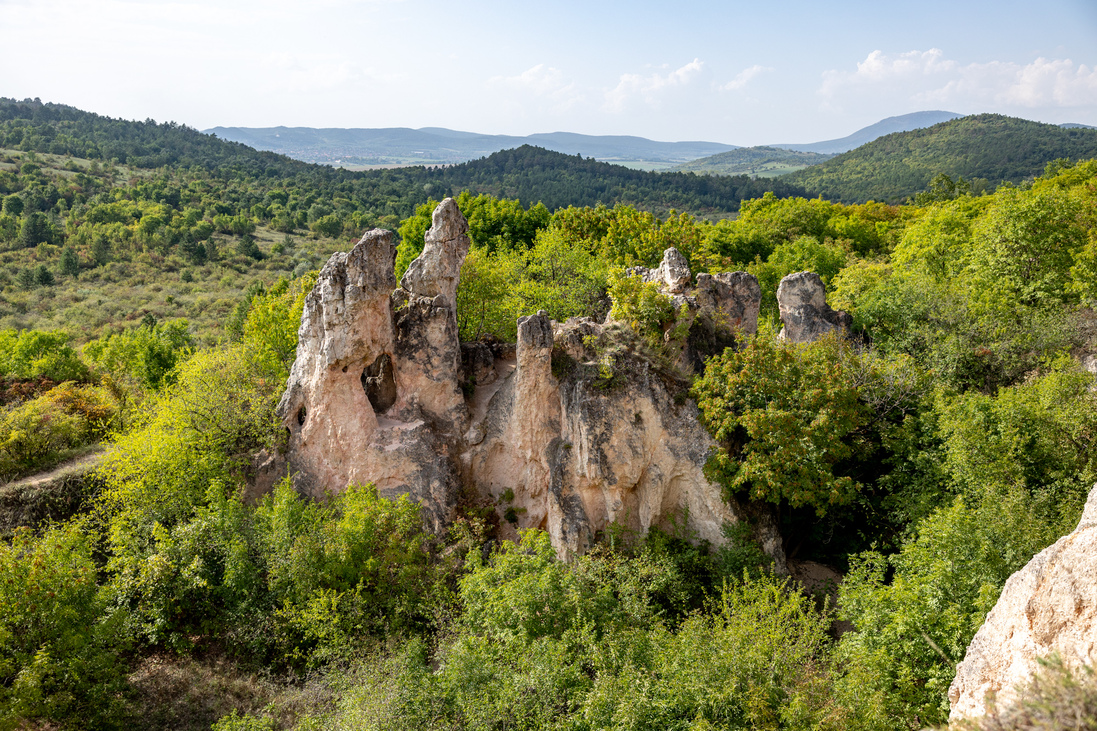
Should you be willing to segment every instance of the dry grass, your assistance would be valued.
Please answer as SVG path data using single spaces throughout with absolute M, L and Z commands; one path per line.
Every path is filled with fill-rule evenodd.
M 302 681 L 248 669 L 217 653 L 207 657 L 197 658 L 160 654 L 144 658 L 131 675 L 130 724 L 131 731 L 206 731 L 219 719 L 235 711 L 242 715 L 260 715 L 272 720 L 274 729 L 292 729 L 299 718 L 334 704 L 333 691 L 322 677 Z

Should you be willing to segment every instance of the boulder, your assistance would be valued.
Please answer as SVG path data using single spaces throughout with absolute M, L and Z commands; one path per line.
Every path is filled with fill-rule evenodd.
M 1075 530 L 1038 554 L 1022 569 L 1011 576 L 1005 585 L 998 601 L 969 646 L 948 693 L 951 709 L 950 721 L 977 718 L 986 712 L 988 699 L 993 697 L 999 706 L 1009 705 L 1039 667 L 1038 659 L 1056 653 L 1071 668 L 1097 661 L 1097 489 L 1096 485 L 1090 494 L 1081 519 Z
M 780 317 L 784 325 L 780 337 L 795 343 L 811 343 L 830 332 L 836 331 L 840 334 L 848 334 L 853 320 L 846 312 L 832 310 L 825 300 L 825 286 L 817 273 L 805 271 L 791 274 L 783 278 L 778 286 L 777 295 Z

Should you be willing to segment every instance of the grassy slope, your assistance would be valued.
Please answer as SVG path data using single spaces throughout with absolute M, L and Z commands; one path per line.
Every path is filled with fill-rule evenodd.
M 165 257 L 149 252 L 94 268 L 84 268 L 77 278 L 58 275 L 54 286 L 24 289 L 16 283 L 17 271 L 46 263 L 55 273 L 61 247 L 47 245 L 0 252 L 0 329 L 64 329 L 74 336 L 76 342 L 87 341 L 107 329 L 136 324 L 149 312 L 160 321 L 180 317 L 190 320 L 192 334 L 210 344 L 222 338 L 222 324 L 251 283 L 259 281 L 269 285 L 282 276 L 289 276 L 297 265 L 305 261 L 310 269 L 320 267 L 333 252 L 350 249 L 352 241 L 308 237 L 303 231 L 291 236 L 260 227 L 255 233 L 258 245 L 268 258 L 258 261 L 234 253 L 235 237 L 215 235 L 222 260 L 194 267 L 175 254 Z M 39 154 L 35 159 L 49 175 L 73 175 L 72 167 L 86 169 L 91 161 L 57 155 Z M 148 171 L 118 166 L 116 183 L 152 174 Z M 16 167 L 26 154 L 17 151 L 0 150 L 16 162 L 0 163 L 8 169 Z M 270 251 L 279 242 L 286 250 L 277 256 Z M 184 271 L 193 281 L 184 282 Z
M 945 173 L 954 178 L 985 179 L 992 186 L 1004 181 L 1017 183 L 1040 174 L 1048 162 L 1060 158 L 1083 159 L 1097 157 L 1097 130 L 1071 129 L 998 115 L 985 114 L 966 117 L 923 129 L 888 135 L 814 167 L 791 174 L 782 180 L 808 188 L 813 193 L 844 202 L 861 202 L 871 199 L 896 203 L 925 189 L 936 174 Z

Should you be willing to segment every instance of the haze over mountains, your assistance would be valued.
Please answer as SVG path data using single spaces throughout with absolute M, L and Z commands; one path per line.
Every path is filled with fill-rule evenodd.
M 578 154 L 599 160 L 648 169 L 661 169 L 737 149 L 738 145 L 701 141 L 663 142 L 632 136 L 598 136 L 559 132 L 521 136 L 480 134 L 433 127 L 417 129 L 401 128 L 360 128 L 356 129 L 293 127 L 215 127 L 204 131 L 226 140 L 243 143 L 256 149 L 275 152 L 308 162 L 348 167 L 372 165 L 449 164 L 466 161 L 527 144 L 570 155 Z M 951 112 L 927 111 L 887 118 L 843 138 L 807 144 L 782 144 L 769 146 L 788 150 L 829 154 L 845 152 L 887 134 L 921 128 L 962 116 Z
M 358 129 L 289 127 L 258 128 L 216 127 L 205 131 L 226 140 L 243 143 L 256 149 L 277 152 L 303 161 L 347 167 L 362 165 L 454 164 L 486 156 L 504 149 L 512 149 L 527 144 L 571 155 L 579 154 L 610 162 L 648 162 L 653 167 L 663 167 L 735 149 L 734 145 L 710 142 L 661 142 L 633 136 L 594 136 L 563 132 L 519 136 L 479 134 L 434 127 L 417 129 L 401 128 Z
M 887 134 L 909 131 L 927 127 L 964 116 L 956 113 L 945 111 L 923 111 L 886 118 L 842 138 L 806 144 L 773 144 L 768 146 L 795 151 L 828 154 L 838 154 L 847 152 Z

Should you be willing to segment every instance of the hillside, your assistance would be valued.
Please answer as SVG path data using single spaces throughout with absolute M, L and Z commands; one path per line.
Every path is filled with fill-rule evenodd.
M 662 142 L 634 136 L 595 136 L 563 132 L 545 133 L 522 136 L 480 134 L 433 127 L 417 129 L 401 128 L 335 128 L 281 127 L 263 128 L 237 127 L 215 127 L 205 131 L 224 139 L 245 144 L 260 150 L 272 151 L 303 161 L 352 168 L 356 166 L 392 164 L 452 164 L 480 158 L 502 150 L 531 145 L 570 155 L 580 154 L 605 161 L 662 164 L 666 165 L 698 158 L 733 149 L 734 145 L 710 142 Z
M 63 106 L 0 99 L 0 328 L 64 329 L 82 341 L 113 328 L 186 317 L 200 341 L 217 342 L 226 319 L 247 293 L 319 267 L 331 252 L 342 249 L 371 227 L 395 230 L 425 202 L 466 191 L 520 199 L 527 209 L 541 200 L 548 209 L 625 204 L 663 215 L 672 209 L 721 219 L 736 211 L 742 199 L 759 197 L 771 189 L 783 196 L 804 192 L 788 185 L 739 178 L 649 173 L 527 146 L 456 166 L 351 172 L 303 162 L 218 139 L 182 125 L 116 120 Z
M 778 176 L 821 163 L 834 155 L 811 152 L 803 152 L 764 146 L 741 148 L 680 164 L 669 170 L 679 172 L 692 172 L 711 175 L 747 175 L 766 178 Z
M 516 149 L 497 152 L 483 159 L 446 167 L 418 167 L 366 172 L 363 176 L 382 177 L 389 181 L 403 181 L 410 187 L 430 185 L 433 196 L 437 198 L 443 191 L 456 192 L 466 190 L 530 202 L 541 201 L 551 210 L 571 206 L 627 204 L 660 213 L 673 209 L 704 214 L 717 214 L 735 212 L 740 201 L 758 197 L 771 190 L 781 197 L 804 194 L 804 189 L 779 181 L 755 181 L 746 176 L 719 177 L 686 173 L 662 173 L 642 171 L 525 145 Z
M 1001 182 L 1019 183 L 1040 174 L 1049 162 L 1060 158 L 1085 159 L 1097 156 L 1097 130 L 1063 127 L 992 114 L 965 117 L 922 129 L 888 135 L 821 164 L 783 177 L 782 181 L 804 187 L 812 193 L 845 202 L 882 201 L 899 202 L 926 188 L 934 176 L 943 172 L 953 178 L 961 176 L 980 185 L 994 186 Z
M 803 144 L 774 144 L 769 146 L 788 150 L 826 154 L 837 154 L 849 151 L 885 135 L 928 127 L 943 122 L 958 118 L 962 115 L 945 111 L 921 111 L 887 118 L 859 130 L 843 138 Z
M 715 180 L 682 174 L 660 175 L 525 145 L 462 164 L 355 172 L 307 163 L 221 139 L 175 123 L 139 122 L 108 118 L 63 105 L 0 99 L 0 147 L 19 151 L 45 153 L 87 160 L 110 161 L 137 169 L 199 169 L 207 176 L 249 189 L 251 207 L 270 189 L 302 190 L 301 206 L 310 193 L 320 200 L 344 199 L 343 218 L 354 211 L 362 222 L 383 226 L 385 216 L 408 217 L 421 202 L 466 190 L 518 198 L 528 203 L 540 201 L 552 210 L 558 207 L 627 204 L 660 213 L 672 209 L 694 213 L 719 215 L 736 212 L 740 200 L 757 197 L 771 190 L 782 196 L 802 194 L 802 190 L 792 186 L 739 179 Z

